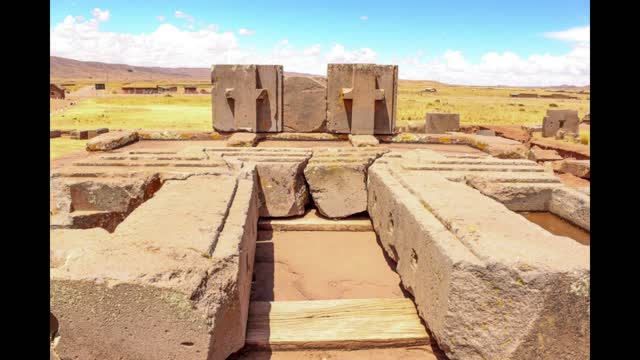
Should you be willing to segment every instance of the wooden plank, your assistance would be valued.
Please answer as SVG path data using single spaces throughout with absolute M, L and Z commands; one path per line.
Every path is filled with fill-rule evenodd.
M 272 218 L 260 218 L 258 225 L 259 230 L 286 231 L 373 231 L 373 227 L 369 218 L 361 216 L 352 216 L 345 219 L 336 220 L 325 218 L 319 215 L 316 208 L 307 212 L 304 216 L 293 218 L 282 219 Z
M 279 350 L 310 349 L 327 349 L 331 348 L 350 349 L 377 347 L 389 347 L 408 346 L 429 344 L 429 337 L 417 314 L 414 303 L 409 299 L 401 298 L 399 299 L 352 299 L 303 301 L 251 302 L 247 327 L 246 346 L 254 348 L 267 348 Z

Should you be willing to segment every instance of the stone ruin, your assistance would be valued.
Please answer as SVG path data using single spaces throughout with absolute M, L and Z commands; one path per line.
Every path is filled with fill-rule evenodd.
M 554 137 L 560 131 L 566 134 L 569 134 L 576 137 L 579 133 L 579 128 L 580 120 L 576 110 L 547 110 L 547 115 L 543 118 L 542 133 L 542 137 Z
M 126 150 L 97 153 L 51 171 L 50 313 L 58 323 L 54 350 L 63 358 L 224 359 L 248 344 L 250 297 L 259 219 L 299 216 L 312 204 L 324 217 L 340 219 L 367 211 L 380 242 L 435 341 L 450 359 L 526 359 L 530 358 L 583 359 L 590 355 L 590 247 L 551 233 L 521 216 L 516 211 L 548 211 L 589 232 L 590 226 L 590 192 L 567 187 L 543 167 L 513 151 L 514 142 L 502 138 L 454 133 L 405 137 L 394 135 L 397 66 L 330 64 L 326 86 L 320 80 L 297 78 L 284 79 L 281 65 L 217 65 L 212 68 L 214 127 L 219 131 L 243 131 L 254 139 L 245 147 L 215 146 L 193 144 L 183 150 Z M 352 147 L 253 147 L 262 139 L 318 139 L 346 136 L 350 136 Z M 385 143 L 421 144 L 435 142 L 473 146 L 478 153 L 442 153 L 426 149 L 396 150 Z M 368 134 L 376 142 L 360 148 L 352 138 Z

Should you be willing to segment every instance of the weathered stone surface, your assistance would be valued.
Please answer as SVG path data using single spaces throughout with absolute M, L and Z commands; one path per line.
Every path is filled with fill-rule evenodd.
M 98 227 L 111 231 L 130 213 L 141 204 L 152 196 L 161 186 L 160 178 L 157 173 L 148 176 L 128 178 L 71 178 L 55 177 L 50 180 L 50 227 L 55 228 L 78 228 L 82 229 Z
M 441 348 L 452 359 L 530 359 L 534 358 L 584 359 L 589 357 L 590 331 L 590 288 L 589 248 L 568 238 L 555 236 L 467 185 L 447 180 L 439 174 L 403 169 L 402 158 L 384 158 L 370 167 L 368 181 L 368 210 L 375 229 L 385 250 L 397 263 L 396 268 L 406 289 L 414 295 L 418 310 Z
M 472 177 L 467 182 L 469 185 L 477 189 L 483 194 L 503 204 L 509 209 L 513 211 L 547 211 L 552 197 L 552 191 L 557 188 L 563 185 L 559 183 L 513 183 L 495 182 L 479 177 Z
M 282 131 L 283 110 L 283 65 L 215 65 L 212 69 L 212 79 L 213 127 L 218 131 L 227 132 L 236 131 L 259 132 L 277 132 Z
M 349 149 L 334 148 L 325 150 L 315 151 L 311 159 L 303 171 L 316 207 L 321 214 L 330 218 L 342 218 L 367 210 L 367 189 L 366 184 L 367 170 L 373 161 L 387 151 L 375 148 Z
M 590 179 L 590 160 L 565 159 L 554 163 L 554 170 L 563 173 L 568 173 L 581 178 Z
M 573 189 L 566 187 L 561 187 L 553 190 L 551 199 L 549 205 L 549 211 L 567 220 L 588 231 L 590 231 L 590 194 L 577 189 Z
M 327 91 L 326 84 L 309 77 L 292 76 L 284 78 L 284 106 L 283 129 L 288 132 L 322 132 L 326 131 L 326 93 Z
M 397 65 L 355 64 L 328 64 L 327 77 L 327 131 L 335 133 L 345 133 L 369 135 L 374 134 L 393 134 L 395 126 L 397 95 L 397 77 L 398 69 Z
M 259 138 L 255 133 L 235 133 L 229 137 L 227 141 L 226 145 L 230 147 L 253 147 L 258 142 Z
M 134 142 L 138 141 L 138 136 L 137 132 L 125 131 L 115 131 L 98 135 L 89 140 L 86 147 L 87 151 L 107 151 L 119 148 L 127 145 Z
M 374 136 L 370 135 L 355 135 L 349 134 L 349 140 L 353 147 L 369 147 L 378 146 L 379 142 Z
M 476 135 L 487 136 L 496 136 L 496 134 L 495 130 L 487 129 L 481 129 L 476 131 Z
M 550 149 L 546 150 L 534 145 L 529 149 L 528 158 L 534 161 L 554 161 L 564 159 L 554 150 Z
M 260 217 L 287 217 L 305 214 L 305 205 L 309 202 L 309 194 L 303 172 L 311 155 L 311 151 L 303 149 L 276 149 L 262 148 L 240 149 L 218 148 L 204 148 L 209 158 L 219 156 L 226 161 L 230 167 L 243 167 L 244 163 L 255 164 L 258 178 L 258 196 Z
M 225 137 L 214 131 L 209 132 L 186 130 L 139 130 L 138 133 L 140 139 L 145 140 L 220 140 Z
M 542 133 L 543 137 L 553 137 L 561 129 L 574 134 L 579 134 L 579 126 L 580 120 L 576 110 L 547 110 L 547 115 L 543 118 Z
M 55 230 L 51 232 L 50 294 L 51 312 L 58 318 L 60 339 L 54 349 L 62 358 L 137 359 L 224 359 L 244 345 L 258 218 L 255 184 L 255 170 L 248 169 L 247 176 L 237 178 L 229 176 L 195 176 L 183 181 L 169 181 L 156 195 L 133 213 L 111 235 L 102 229 L 80 230 Z M 178 220 L 176 213 L 184 214 Z
M 75 130 L 70 133 L 70 138 L 72 139 L 79 140 L 83 140 L 88 139 L 88 130 Z
M 50 130 L 50 138 L 56 138 L 61 136 L 61 131 L 59 130 Z
M 459 114 L 439 113 L 427 113 L 426 118 L 425 129 L 425 133 L 430 134 L 443 134 L 450 131 L 459 131 L 460 127 L 460 119 Z

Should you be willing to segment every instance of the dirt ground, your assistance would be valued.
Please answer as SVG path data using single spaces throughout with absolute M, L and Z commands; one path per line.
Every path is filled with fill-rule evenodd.
M 253 301 L 279 301 L 378 298 L 393 298 L 404 297 L 400 284 L 400 279 L 387 262 L 374 232 L 295 231 L 281 232 L 261 231 L 256 249 L 255 280 L 252 296 Z M 331 266 L 327 266 L 327 259 L 331 259 Z

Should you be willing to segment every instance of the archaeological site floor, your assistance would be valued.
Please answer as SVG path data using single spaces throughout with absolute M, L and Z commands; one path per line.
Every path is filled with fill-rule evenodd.
M 584 183 L 565 181 L 535 162 L 513 157 L 515 142 L 456 134 L 433 137 L 383 138 L 378 146 L 356 147 L 346 139 L 330 141 L 263 138 L 252 146 L 230 147 L 226 139 L 193 141 L 144 140 L 113 151 L 71 155 L 51 162 L 50 228 L 51 312 L 58 324 L 53 349 L 61 358 L 224 359 L 453 359 L 546 357 L 578 359 L 589 355 L 589 297 L 590 191 Z

